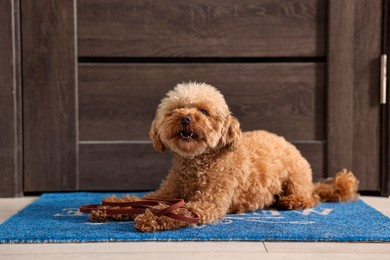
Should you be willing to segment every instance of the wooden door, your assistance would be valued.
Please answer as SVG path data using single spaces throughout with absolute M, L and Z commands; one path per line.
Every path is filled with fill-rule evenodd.
M 223 0 L 159 1 L 141 0 L 131 1 L 117 0 L 41 1 L 24 0 L 21 7 L 22 24 L 24 161 L 24 192 L 72 190 L 148 190 L 156 188 L 167 173 L 171 155 L 154 152 L 147 134 L 157 106 L 163 95 L 177 83 L 190 80 L 205 81 L 220 89 L 236 117 L 240 120 L 243 130 L 265 129 L 282 135 L 297 146 L 312 164 L 315 179 L 331 176 L 341 167 L 351 168 L 361 181 L 361 190 L 380 192 L 379 106 L 378 102 L 379 62 L 381 39 L 381 1 L 325 0 L 274 1 L 264 0 L 227 1 Z

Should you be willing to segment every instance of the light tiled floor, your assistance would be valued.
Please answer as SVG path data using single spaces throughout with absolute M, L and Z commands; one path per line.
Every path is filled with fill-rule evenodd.
M 321 243 L 273 242 L 157 242 L 114 242 L 110 243 L 75 243 L 53 244 L 0 244 L 0 259 L 14 260 L 23 259 L 52 259 L 57 260 L 68 259 L 89 259 L 94 260 L 107 259 L 111 260 L 118 259 L 156 259 L 160 260 L 191 259 L 203 260 L 214 259 L 262 259 L 297 259 L 301 260 L 308 259 L 312 260 L 319 259 L 385 259 L 390 260 L 390 243 Z M 26 197 L 10 199 L 0 199 L 0 223 L 13 214 L 36 199 L 35 197 Z M 390 217 L 390 198 L 362 197 L 363 200 L 386 215 Z

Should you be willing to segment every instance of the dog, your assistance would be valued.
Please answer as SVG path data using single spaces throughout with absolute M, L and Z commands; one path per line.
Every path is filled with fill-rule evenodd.
M 144 199 L 172 199 L 181 198 L 186 201 L 186 208 L 199 215 L 201 224 L 210 223 L 222 218 L 229 213 L 242 213 L 270 207 L 291 210 L 296 210 L 314 207 L 322 201 L 343 201 L 354 200 L 357 196 L 358 180 L 350 171 L 342 170 L 334 178 L 313 184 L 311 167 L 308 162 L 294 146 L 281 137 L 263 130 L 247 132 L 241 132 L 239 121 L 231 113 L 223 95 L 213 86 L 203 83 L 190 82 L 179 84 L 166 94 L 159 105 L 150 130 L 150 137 L 156 150 L 162 152 L 168 149 L 173 153 L 173 162 L 169 173 L 159 189 L 146 195 Z M 163 216 L 158 217 L 148 211 L 135 218 L 135 228 L 140 231 L 155 231 L 176 229 L 190 224 Z

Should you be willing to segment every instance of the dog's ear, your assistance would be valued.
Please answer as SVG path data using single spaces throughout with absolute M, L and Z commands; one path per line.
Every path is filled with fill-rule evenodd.
M 223 145 L 228 147 L 229 150 L 235 150 L 238 146 L 240 142 L 242 134 L 242 130 L 241 132 L 239 121 L 234 117 L 235 116 L 229 115 L 226 121 L 226 126 L 223 132 L 222 137 L 222 143 Z
M 154 147 L 156 151 L 162 152 L 165 150 L 165 146 L 164 145 L 161 141 L 158 135 L 158 133 L 156 123 L 156 119 L 152 121 L 151 128 L 149 132 L 150 139 L 152 140 L 153 147 Z

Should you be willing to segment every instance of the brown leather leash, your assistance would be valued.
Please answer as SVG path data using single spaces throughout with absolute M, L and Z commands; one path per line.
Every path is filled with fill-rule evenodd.
M 121 214 L 126 215 L 136 215 L 145 213 L 146 210 L 148 210 L 158 217 L 164 216 L 181 221 L 195 224 L 199 222 L 199 216 L 193 212 L 188 209 L 185 209 L 193 216 L 188 216 L 175 213 L 171 212 L 177 209 L 182 208 L 185 204 L 184 199 L 176 199 L 172 200 L 152 200 L 128 201 L 110 202 L 112 201 L 103 200 L 101 204 L 96 204 L 84 205 L 79 208 L 79 211 L 85 213 L 91 213 L 94 211 L 99 211 L 109 215 L 117 215 Z M 153 208 L 154 206 L 158 206 L 161 205 L 166 205 L 168 206 L 162 209 Z

